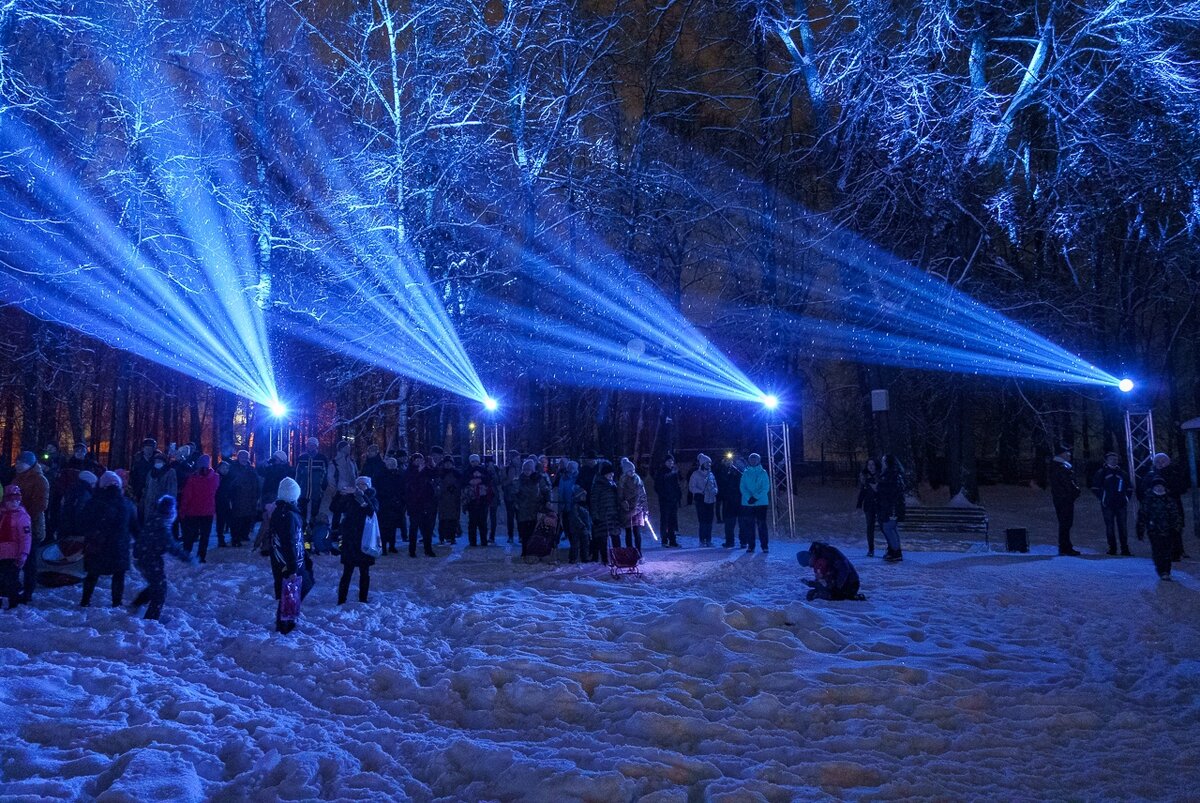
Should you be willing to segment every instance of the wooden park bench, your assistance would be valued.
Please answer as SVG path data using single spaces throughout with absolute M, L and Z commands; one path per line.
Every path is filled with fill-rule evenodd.
M 968 533 L 982 535 L 985 548 L 990 548 L 989 535 L 989 518 L 985 509 L 978 507 L 955 506 L 939 507 L 911 505 L 906 508 L 905 520 L 899 523 L 900 531 L 904 534 L 917 534 L 936 535 Z

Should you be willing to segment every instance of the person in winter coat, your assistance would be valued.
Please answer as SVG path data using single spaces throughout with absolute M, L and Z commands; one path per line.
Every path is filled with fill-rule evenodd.
M 752 554 L 755 550 L 755 533 L 757 529 L 759 545 L 764 553 L 768 552 L 768 540 L 767 517 L 771 492 L 769 475 L 761 465 L 761 456 L 753 452 L 748 458 L 748 465 L 742 474 L 740 482 L 741 500 L 741 526 L 747 546 L 746 551 Z
M 567 514 L 568 518 L 568 534 L 570 545 L 569 560 L 573 562 L 586 563 L 591 559 L 591 547 L 593 536 L 593 526 L 590 511 L 585 505 L 587 494 L 576 482 L 573 487 L 573 501 Z
M 1117 555 L 1119 536 L 1120 554 L 1126 556 L 1132 555 L 1128 545 L 1127 522 L 1127 505 L 1133 491 L 1128 475 L 1118 465 L 1118 455 L 1114 452 L 1108 452 L 1105 456 L 1104 465 L 1094 474 L 1090 488 L 1100 502 L 1102 516 L 1105 524 L 1109 555 Z
M 265 508 L 268 503 L 275 502 L 280 481 L 286 477 L 295 477 L 295 470 L 290 466 L 287 454 L 284 450 L 275 450 L 267 465 L 260 470 L 261 481 L 260 500 L 260 508 Z
M 370 478 L 364 475 L 357 478 L 355 484 L 355 492 L 346 506 L 343 522 L 340 558 L 343 570 L 338 587 L 338 605 L 345 604 L 354 570 L 359 569 L 359 602 L 367 602 L 370 582 L 369 568 L 376 560 L 361 549 L 366 521 L 378 515 L 378 502 Z
M 438 557 L 432 547 L 433 534 L 436 522 L 438 506 L 436 487 L 436 473 L 434 469 L 426 466 L 425 458 L 420 452 L 413 455 L 407 478 L 406 495 L 410 518 L 409 555 L 415 559 L 419 532 L 424 547 L 424 555 L 428 557 Z
M 64 494 L 59 524 L 59 540 L 72 540 L 81 538 L 85 535 L 86 523 L 83 517 L 83 510 L 92 497 L 98 481 L 98 476 L 92 472 L 87 470 L 76 472 L 74 484 Z
M 697 467 L 692 473 L 688 482 L 688 489 L 696 506 L 699 529 L 699 542 L 701 547 L 711 547 L 715 509 L 719 493 L 719 489 L 716 476 L 712 469 L 712 461 L 708 455 L 700 453 L 697 458 Z
M 130 564 L 131 539 L 140 529 L 136 506 L 124 496 L 122 479 L 111 470 L 100 477 L 98 490 L 84 510 L 84 518 L 87 523 L 84 551 L 84 577 L 81 607 L 89 607 L 99 576 L 112 576 L 112 605 L 117 608 L 122 602 L 125 576 Z
M 808 550 L 797 553 L 797 559 L 801 566 L 813 568 L 815 579 L 803 581 L 811 587 L 806 596 L 809 601 L 816 599 L 831 600 L 853 600 L 859 598 L 860 580 L 855 568 L 840 550 L 822 542 L 813 542 Z
M 153 466 L 155 454 L 157 453 L 157 440 L 148 437 L 143 440 L 141 448 L 134 458 L 130 472 L 130 487 L 134 501 L 140 505 L 145 489 L 147 477 Z
M 1150 481 L 1147 492 L 1139 507 L 1137 525 L 1137 536 L 1139 541 L 1148 536 L 1151 544 L 1153 563 L 1161 580 L 1171 580 L 1171 564 L 1173 560 L 1174 534 L 1183 527 L 1183 522 L 1176 506 L 1170 496 L 1166 480 L 1160 476 Z
M 590 541 L 590 522 L 588 528 L 587 540 L 584 540 L 584 534 L 579 526 L 579 519 L 574 510 L 587 496 L 578 485 L 579 465 L 576 461 L 568 461 L 560 473 L 558 486 L 559 510 L 563 530 L 566 534 L 569 546 L 568 563 L 578 563 L 586 559 Z
M 404 495 L 406 476 L 400 469 L 396 458 L 385 458 L 385 469 L 375 484 L 379 506 L 379 517 L 383 554 L 396 553 L 396 530 L 402 525 L 404 517 Z
M 377 444 L 372 443 L 367 445 L 366 450 L 366 456 L 360 473 L 370 478 L 374 487 L 378 489 L 379 481 L 386 469 L 385 457 L 381 455 L 381 450 Z
M 484 455 L 483 466 L 491 493 L 487 513 L 487 543 L 494 543 L 499 519 L 499 507 L 503 496 L 501 472 L 494 455 Z
M 1182 498 L 1190 484 L 1178 465 L 1173 463 L 1166 453 L 1156 453 L 1153 458 L 1150 468 L 1145 472 L 1139 482 L 1139 486 L 1148 489 L 1154 480 L 1161 478 L 1165 484 L 1167 497 L 1176 505 L 1180 525 L 1173 536 L 1172 560 L 1177 561 L 1187 557 L 1183 543 L 1183 532 L 1185 516 Z
M 585 505 L 590 508 L 590 493 L 592 485 L 597 475 L 598 465 L 598 456 L 594 450 L 586 450 L 580 463 L 580 468 L 577 483 L 579 487 L 589 494 L 589 498 Z
M 61 534 L 62 526 L 61 517 L 65 512 L 62 508 L 68 495 L 79 486 L 77 484 L 80 473 L 87 471 L 95 478 L 92 483 L 93 488 L 100 475 L 104 472 L 104 468 L 96 461 L 90 455 L 86 444 L 81 442 L 74 445 L 72 455 L 59 475 L 59 497 L 62 502 L 60 506 L 60 518 L 59 529 Z
M 445 456 L 442 461 L 438 487 L 438 536 L 439 544 L 454 544 L 461 529 L 462 501 L 462 477 L 454 466 L 453 457 Z
M 620 547 L 620 539 L 622 516 L 620 492 L 616 482 L 614 466 L 608 461 L 599 461 L 596 475 L 589 494 L 592 523 L 591 560 L 597 560 L 608 566 L 608 549 L 610 542 L 612 547 Z
M 878 522 L 878 491 L 880 474 L 875 459 L 869 458 L 858 477 L 859 492 L 855 509 L 861 510 L 865 516 L 868 547 L 867 557 L 873 557 L 875 553 L 875 533 Z
M 314 585 L 311 563 L 305 552 L 302 514 L 298 506 L 301 492 L 301 486 L 293 478 L 283 478 L 277 490 L 277 498 L 269 524 L 269 548 L 274 584 L 274 593 L 277 604 L 276 631 L 287 634 L 296 626 L 294 621 L 282 621 L 282 595 L 284 581 L 296 574 L 301 574 L 300 598 L 302 602 Z
M 682 499 L 681 478 L 673 455 L 667 455 L 663 467 L 653 480 L 659 504 L 660 520 L 663 533 L 663 547 L 680 547 L 678 540 L 678 512 Z
M 511 449 L 508 453 L 508 461 L 501 473 L 501 486 L 506 513 L 506 521 L 507 543 L 514 543 L 514 537 L 517 533 L 517 495 L 521 474 L 522 462 L 519 451 Z
M 242 546 L 248 542 L 259 513 L 261 497 L 261 479 L 250 463 L 250 453 L 241 449 L 237 454 L 237 459 L 230 467 L 229 473 L 230 491 L 230 512 L 231 518 L 230 529 L 232 546 L 237 547 Z
M 637 473 L 634 463 L 627 458 L 621 458 L 621 474 L 618 484 L 625 535 L 625 546 L 635 548 L 640 554 L 642 549 L 642 528 L 646 525 L 648 518 L 648 501 L 643 481 Z
M 177 513 L 176 501 L 168 495 L 158 500 L 151 516 L 138 532 L 133 545 L 134 563 L 148 585 L 137 594 L 131 606 L 135 610 L 143 605 L 148 606 L 144 618 L 150 620 L 159 620 L 166 595 L 167 585 L 163 555 L 168 552 L 184 562 L 191 562 L 191 556 L 181 548 L 170 533 Z
M 469 466 L 465 475 L 465 485 L 463 489 L 463 500 L 468 519 L 468 544 L 472 547 L 479 545 L 488 546 L 488 511 L 492 503 L 493 491 L 488 473 L 482 464 L 480 456 L 472 454 L 469 459 Z
M 1071 531 L 1074 519 L 1074 505 L 1080 494 L 1080 489 L 1075 479 L 1074 470 L 1071 460 L 1072 449 L 1070 445 L 1064 443 L 1059 445 L 1048 472 L 1049 485 L 1058 523 L 1058 555 L 1077 556 L 1082 554 L 1072 546 Z
M 546 475 L 540 472 L 534 459 L 530 458 L 523 461 L 515 497 L 515 510 L 522 557 L 527 554 L 528 544 L 536 529 L 538 516 L 547 510 L 550 502 L 550 484 Z
M 181 492 L 178 512 L 182 520 L 183 552 L 190 555 L 193 544 L 198 544 L 197 556 L 200 563 L 205 563 L 210 535 L 216 511 L 218 492 L 221 480 L 220 475 L 211 468 L 211 458 L 207 455 L 201 455 L 197 458 L 195 471 L 190 474 Z
M 231 476 L 233 461 L 222 460 L 216 468 L 219 480 L 218 487 L 215 499 L 215 524 L 218 547 L 226 547 L 226 533 L 230 532 L 233 519 L 232 508 L 232 502 L 233 484 L 237 474 Z
M 24 563 L 22 570 L 23 588 L 20 602 L 29 603 L 37 584 L 38 556 L 38 548 L 46 538 L 46 522 L 45 515 L 49 505 L 49 483 L 33 452 L 21 452 L 15 464 L 15 473 L 11 483 L 20 487 L 22 494 L 22 505 L 31 519 L 31 529 L 32 547 L 28 558 Z
M 733 548 L 735 544 L 735 537 L 741 513 L 741 497 L 740 486 L 742 471 L 734 459 L 734 455 L 730 453 L 723 459 L 720 470 L 717 474 L 718 500 L 722 514 L 725 536 L 723 548 Z M 742 531 L 742 546 L 745 547 L 745 535 Z
M 907 486 L 902 465 L 894 455 L 885 455 L 883 459 L 876 499 L 877 513 L 888 547 L 884 557 L 887 562 L 900 562 L 903 558 L 898 525 L 905 519 L 906 507 L 905 497 L 907 490 Z
M 19 485 L 11 484 L 3 490 L 3 505 L 0 509 L 0 598 L 7 598 L 7 608 L 12 609 L 19 605 L 22 595 L 22 589 L 19 574 L 32 551 L 32 524 L 29 516 L 22 506 L 22 493 Z
M 178 489 L 176 471 L 169 466 L 165 455 L 161 452 L 157 452 L 153 457 L 151 469 L 146 477 L 140 509 L 142 523 L 147 521 L 156 508 L 157 500 L 163 496 L 176 497 Z
M 298 459 L 294 475 L 301 489 L 299 508 L 306 524 L 310 524 L 321 511 L 322 500 L 328 488 L 328 477 L 330 470 L 330 461 L 319 450 L 319 440 L 313 436 L 306 440 L 306 449 Z
M 357 465 L 351 456 L 352 445 L 347 439 L 339 442 L 331 468 L 331 475 L 323 505 L 331 514 L 331 530 L 335 533 L 339 531 L 343 514 L 349 503 L 349 499 L 355 492 L 355 482 L 359 473 Z

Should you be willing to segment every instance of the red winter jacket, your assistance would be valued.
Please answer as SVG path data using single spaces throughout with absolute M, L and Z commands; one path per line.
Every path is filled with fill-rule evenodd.
M 31 535 L 31 518 L 22 506 L 12 511 L 6 507 L 0 510 L 0 560 L 15 560 L 18 569 L 23 567 L 30 552 L 32 544 Z
M 220 475 L 210 468 L 198 470 L 189 476 L 184 485 L 180 495 L 179 513 L 180 517 L 209 517 L 215 515 L 215 498 L 220 482 Z

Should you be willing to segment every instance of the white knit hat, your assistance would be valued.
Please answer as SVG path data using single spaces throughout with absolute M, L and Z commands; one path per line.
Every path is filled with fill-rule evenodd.
M 100 488 L 105 488 L 114 486 L 119 489 L 123 489 L 123 483 L 120 475 L 112 471 L 106 471 L 99 479 L 98 483 Z
M 294 504 L 299 500 L 301 493 L 300 487 L 296 480 L 290 477 L 285 477 L 280 482 L 277 495 L 278 500 L 289 502 Z
M 620 462 L 622 473 L 631 474 L 635 472 L 635 467 L 634 463 L 624 456 Z
M 92 471 L 83 470 L 78 475 L 78 479 L 85 481 L 89 485 L 93 487 L 97 486 L 98 478 Z

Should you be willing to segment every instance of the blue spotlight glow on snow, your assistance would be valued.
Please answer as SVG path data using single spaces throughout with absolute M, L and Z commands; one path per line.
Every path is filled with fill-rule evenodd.
M 253 238 L 244 225 L 217 204 L 212 196 L 213 177 L 190 171 L 186 147 L 180 145 L 169 174 L 146 177 L 165 204 L 154 210 L 154 237 L 137 237 L 117 222 L 124 210 L 107 208 L 75 179 L 80 172 L 67 167 L 36 133 L 11 116 L 0 129 L 0 145 L 13 156 L 7 165 L 21 172 L 22 180 L 0 181 L 0 295 L 39 318 L 68 326 L 116 347 L 268 406 L 278 398 L 262 309 L 258 306 L 262 280 L 255 275 L 250 250 Z
M 288 161 L 291 182 L 301 188 L 324 188 L 326 196 L 312 206 L 309 226 L 332 235 L 336 244 L 310 256 L 332 284 L 334 293 L 316 303 L 291 303 L 288 332 L 328 349 L 484 404 L 491 398 L 464 348 L 447 310 L 447 301 L 439 295 L 440 286 L 432 281 L 420 256 L 396 227 L 397 223 L 367 189 L 357 186 L 309 122 L 312 115 L 297 109 L 291 116 L 290 134 L 297 139 L 293 151 L 307 156 L 310 162 Z M 307 289 L 301 287 L 296 297 L 309 297 Z
M 1118 382 L 1118 389 L 1124 393 L 1129 393 L 1134 389 L 1135 385 L 1132 379 L 1124 378 Z

